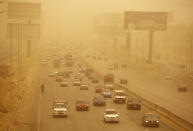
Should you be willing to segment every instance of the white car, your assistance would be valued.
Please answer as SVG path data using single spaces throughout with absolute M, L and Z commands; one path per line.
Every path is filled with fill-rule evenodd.
M 174 77 L 170 74 L 166 74 L 165 79 L 168 80 L 172 80 L 173 78 Z
M 64 100 L 55 100 L 53 103 L 53 116 L 55 117 L 59 117 L 59 116 L 63 117 L 67 117 L 67 102 Z
M 73 86 L 80 86 L 81 83 L 80 80 L 75 79 L 74 83 L 73 81 Z
M 84 82 L 83 81 L 80 85 L 80 90 L 88 90 L 88 84 Z
M 119 122 L 119 113 L 114 109 L 106 109 L 104 113 L 104 122 Z
M 114 90 L 113 102 L 116 103 L 126 103 L 126 96 L 123 90 Z
M 68 82 L 63 80 L 63 81 L 60 82 L 60 86 L 63 87 L 68 87 Z
M 104 89 L 109 89 L 113 90 L 114 86 L 113 83 L 109 83 L 108 82 L 104 83 Z
M 52 77 L 56 76 L 57 73 L 55 72 L 50 72 L 49 75 L 49 77 Z

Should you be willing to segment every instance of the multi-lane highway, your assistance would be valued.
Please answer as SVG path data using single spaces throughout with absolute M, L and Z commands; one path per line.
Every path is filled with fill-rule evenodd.
M 40 80 L 39 84 L 43 83 L 46 87 L 44 93 L 42 93 L 40 103 L 40 110 L 39 117 L 40 121 L 39 126 L 40 131 L 56 131 L 60 130 L 71 131 L 109 131 L 107 130 L 115 131 L 119 130 L 120 131 L 132 130 L 133 131 L 154 131 L 152 130 L 161 131 L 167 131 L 174 130 L 170 125 L 166 124 L 167 122 L 161 119 L 160 127 L 156 128 L 150 128 L 141 126 L 141 117 L 144 112 L 152 112 L 142 106 L 142 111 L 137 111 L 127 110 L 125 104 L 115 104 L 111 98 L 106 98 L 106 107 L 94 107 L 92 101 L 93 97 L 100 94 L 96 94 L 94 88 L 96 84 L 92 84 L 89 79 L 88 80 L 85 76 L 82 80 L 89 83 L 89 90 L 80 90 L 79 87 L 73 86 L 72 84 L 74 76 L 78 71 L 77 61 L 81 62 L 77 59 L 73 68 L 73 74 L 70 79 L 66 79 L 70 82 L 68 87 L 60 87 L 59 83 L 55 81 L 55 77 L 49 77 L 49 72 L 55 70 L 52 65 L 52 61 L 48 62 L 47 66 L 40 67 L 40 71 L 38 76 Z M 53 107 L 53 99 L 65 99 L 69 102 L 68 111 L 68 118 L 55 118 L 52 116 L 53 110 L 52 105 Z M 120 115 L 120 123 L 103 123 L 103 114 L 105 109 L 112 108 L 117 109 Z M 90 111 L 76 111 L 75 104 L 76 100 L 81 98 L 86 99 L 90 102 Z M 63 62 L 59 69 L 61 71 L 67 70 L 67 66 L 66 68 Z M 101 83 L 103 83 L 103 80 L 99 78 Z

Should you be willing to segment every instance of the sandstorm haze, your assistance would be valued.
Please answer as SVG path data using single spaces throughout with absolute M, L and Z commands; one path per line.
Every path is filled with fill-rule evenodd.
M 94 16 L 105 13 L 122 13 L 127 10 L 128 11 L 164 11 L 169 12 L 169 20 L 172 24 L 176 24 L 183 23 L 188 24 L 193 21 L 193 17 L 191 12 L 193 12 L 193 1 L 191 0 L 137 0 L 133 1 L 127 0 L 59 0 L 55 1 L 51 0 L 42 0 L 42 26 L 43 38 L 46 37 L 53 38 L 57 35 L 57 39 L 60 38 L 64 39 L 65 38 L 79 38 L 84 39 L 88 37 L 88 34 L 92 33 L 93 19 Z

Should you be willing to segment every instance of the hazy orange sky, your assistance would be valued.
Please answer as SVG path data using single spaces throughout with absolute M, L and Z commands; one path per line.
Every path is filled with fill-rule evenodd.
M 122 13 L 126 10 L 131 11 L 163 11 L 172 12 L 173 14 L 173 19 L 172 23 L 189 23 L 193 21 L 193 0 L 55 0 L 57 1 L 51 0 L 43 0 L 43 7 L 42 5 L 43 11 L 43 15 L 42 15 L 44 26 L 43 26 L 44 31 L 50 35 L 54 36 L 55 35 L 64 35 L 69 37 L 71 36 L 83 34 L 82 35 L 89 33 L 91 31 L 93 18 L 96 15 L 101 14 L 107 12 L 111 13 L 112 12 L 118 13 Z

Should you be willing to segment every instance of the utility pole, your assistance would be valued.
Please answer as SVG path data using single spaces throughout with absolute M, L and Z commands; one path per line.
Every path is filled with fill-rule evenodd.
M 11 83 L 12 81 L 12 72 L 13 74 L 12 69 L 12 64 L 13 66 L 12 60 L 13 62 L 12 57 L 13 43 L 13 32 L 12 34 L 13 30 L 13 28 L 12 30 L 13 26 L 11 22 L 10 24 L 10 74 L 9 72 L 10 76 L 9 74 L 10 80 Z
M 151 29 L 151 30 L 149 31 L 150 35 L 149 39 L 150 37 L 149 42 L 149 50 L 148 63 L 152 64 L 152 57 L 153 43 L 153 36 L 154 30 Z
M 20 27 L 18 22 L 18 33 L 17 31 L 18 35 L 18 68 L 17 66 L 18 70 L 18 88 L 20 85 Z
M 193 69 L 192 71 L 193 67 L 193 55 L 192 52 L 193 54 L 192 50 L 193 46 L 192 43 L 193 45 L 192 40 L 192 35 L 190 38 L 190 63 L 191 69 L 191 73 L 193 73 Z

